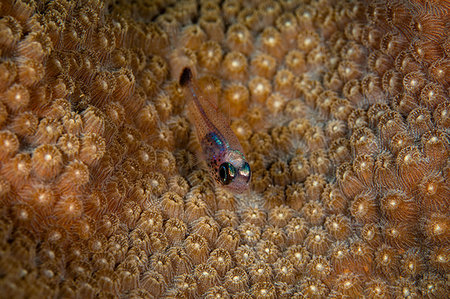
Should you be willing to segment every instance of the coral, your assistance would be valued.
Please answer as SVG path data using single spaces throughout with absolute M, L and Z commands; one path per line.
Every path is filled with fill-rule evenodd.
M 223 67 L 224 76 L 229 80 L 233 80 L 238 81 L 246 80 L 248 75 L 247 73 L 248 65 L 247 59 L 245 55 L 239 52 L 234 51 L 227 54 L 225 56 L 222 63 Z
M 223 298 L 354 298 L 444 298 L 448 292 L 450 225 L 448 218 L 450 193 L 449 138 L 449 25 L 450 6 L 444 1 L 338 1 L 326 0 L 124 1 L 10 0 L 0 3 L 0 287 L 5 297 L 18 298 L 38 297 Z M 186 113 L 187 100 L 179 83 L 179 74 L 187 65 L 197 77 L 199 91 L 226 115 L 226 123 L 235 134 L 252 169 L 251 189 L 239 195 L 216 186 L 198 153 L 200 143 Z

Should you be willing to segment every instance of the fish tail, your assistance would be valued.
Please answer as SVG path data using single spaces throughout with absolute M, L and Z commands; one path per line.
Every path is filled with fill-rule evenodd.
M 196 61 L 195 54 L 188 49 L 182 48 L 181 49 L 177 49 L 173 51 L 170 55 L 169 59 L 170 71 L 172 78 L 181 84 L 182 83 L 180 80 L 183 73 L 187 73 L 184 71 L 189 68 L 190 73 L 190 78 L 195 78 L 197 73 L 196 68 Z
M 182 72 L 179 79 L 179 83 L 182 87 L 186 87 L 191 81 L 193 76 L 191 69 L 189 67 L 185 67 L 182 71 Z

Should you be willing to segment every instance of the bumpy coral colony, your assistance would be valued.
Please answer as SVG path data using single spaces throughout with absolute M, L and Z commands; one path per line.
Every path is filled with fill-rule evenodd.
M 285 0 L 274 1 L 206 0 L 69 1 L 5 0 L 0 3 L 0 297 L 7 298 L 107 298 L 116 297 L 139 298 L 447 298 L 450 293 L 450 169 L 449 160 L 450 98 L 450 2 L 437 0 L 385 1 Z M 173 70 L 182 56 L 196 73 L 199 88 L 230 116 L 231 126 L 242 145 L 253 172 L 250 190 L 238 196 L 217 186 L 196 154 L 200 147 L 185 111 L 186 99 Z

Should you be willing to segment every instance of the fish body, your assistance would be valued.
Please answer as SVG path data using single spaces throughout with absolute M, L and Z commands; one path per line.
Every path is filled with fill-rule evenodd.
M 180 84 L 185 90 L 185 94 L 188 99 L 188 116 L 191 122 L 195 124 L 196 134 L 202 148 L 202 154 L 209 167 L 211 174 L 218 184 L 236 193 L 241 193 L 247 189 L 250 181 L 251 173 L 250 167 L 244 156 L 242 147 L 238 139 L 231 129 L 227 119 L 219 110 L 216 105 L 203 95 L 197 84 L 190 68 L 184 68 L 180 78 Z

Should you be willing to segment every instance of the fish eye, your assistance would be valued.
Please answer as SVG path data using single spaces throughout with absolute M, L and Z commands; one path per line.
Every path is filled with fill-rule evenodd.
M 247 178 L 247 183 L 250 180 L 251 172 L 249 164 L 246 162 L 244 162 L 244 163 L 239 172 L 240 172 L 241 175 Z
M 224 162 L 226 163 L 222 163 L 219 168 L 219 176 L 221 180 L 222 184 L 227 185 L 231 183 L 235 177 L 236 175 L 236 170 L 234 166 L 230 163 L 228 162 Z

